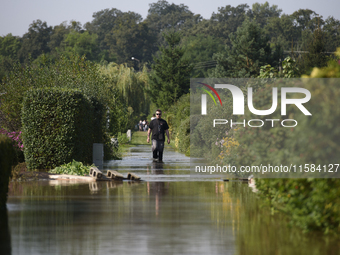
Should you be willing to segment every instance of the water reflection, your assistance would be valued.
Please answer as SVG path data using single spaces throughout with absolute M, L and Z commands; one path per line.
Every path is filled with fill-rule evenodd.
M 126 172 L 137 172 L 146 181 L 140 182 L 99 182 L 80 184 L 37 182 L 11 183 L 8 204 L 8 213 L 1 218 L 9 221 L 0 227 L 5 230 L 5 236 L 12 241 L 12 254 L 161 254 L 317 254 L 340 254 L 339 239 L 331 237 L 323 238 L 319 234 L 306 235 L 294 228 L 290 228 L 285 217 L 280 214 L 271 215 L 269 208 L 261 208 L 261 204 L 256 194 L 252 192 L 247 183 L 214 181 L 197 181 L 187 177 L 188 160 L 183 157 L 179 159 L 174 158 L 164 163 L 151 162 L 149 157 L 137 165 L 135 155 L 132 151 L 131 158 L 119 163 L 109 162 L 106 167 L 117 170 L 114 165 Z M 137 153 L 142 157 L 146 150 L 138 147 Z
M 160 206 L 161 204 L 162 196 L 167 194 L 169 188 L 169 184 L 168 182 L 166 186 L 166 183 L 162 182 L 147 182 L 147 190 L 149 197 L 150 195 L 155 197 L 155 216 L 159 215 Z M 163 167 L 164 167 L 164 163 L 156 162 L 152 162 L 151 167 L 151 174 L 157 175 L 161 175 L 164 174 Z M 147 168 L 147 173 L 149 170 L 149 165 Z
M 12 234 L 13 254 L 46 254 L 46 250 L 53 254 L 58 253 L 80 253 L 103 254 L 114 252 L 118 253 L 139 254 L 159 254 L 160 251 L 165 250 L 164 254 L 177 254 L 186 253 L 207 254 L 212 250 L 216 253 L 225 253 L 225 249 L 233 251 L 234 237 L 227 228 L 222 234 L 216 231 L 216 226 L 211 203 L 216 204 L 216 209 L 220 210 L 222 203 L 221 197 L 215 195 L 215 183 L 205 182 L 201 183 L 169 182 L 147 182 L 133 183 L 126 182 L 111 187 L 104 183 L 97 183 L 95 192 L 91 191 L 88 183 L 76 186 L 63 186 L 59 189 L 49 186 L 45 187 L 44 194 L 49 197 L 54 197 L 54 200 L 47 200 L 42 197 L 34 195 L 34 186 L 17 186 L 11 190 L 10 207 L 10 225 Z M 28 193 L 32 190 L 32 196 L 19 196 L 23 192 Z M 24 250 L 30 247 L 28 251 Z

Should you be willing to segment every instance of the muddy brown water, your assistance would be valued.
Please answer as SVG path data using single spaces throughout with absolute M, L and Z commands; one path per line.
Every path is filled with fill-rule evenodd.
M 298 229 L 290 227 L 285 216 L 281 214 L 271 215 L 270 210 L 262 205 L 261 201 L 248 185 L 240 182 L 224 182 L 218 179 L 190 178 L 190 159 L 166 147 L 163 164 L 152 162 L 150 146 L 136 146 L 128 149 L 122 161 L 105 161 L 104 171 L 111 169 L 126 175 L 129 171 L 138 175 L 145 181 L 137 183 L 125 182 L 119 183 L 108 182 L 86 183 L 67 183 L 60 181 L 39 181 L 11 183 L 7 207 L 7 214 L 1 215 L 1 247 L 0 254 L 213 254 L 340 254 L 339 238 L 325 237 L 318 233 L 304 234 Z

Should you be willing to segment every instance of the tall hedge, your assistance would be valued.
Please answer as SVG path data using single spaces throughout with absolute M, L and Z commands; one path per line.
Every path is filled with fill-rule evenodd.
M 7 198 L 9 179 L 12 167 L 16 163 L 17 159 L 15 150 L 13 146 L 13 143 L 11 139 L 4 135 L 0 134 L 0 210 L 5 207 L 7 199 Z
M 23 138 L 25 159 L 29 169 L 51 169 L 74 160 L 86 163 L 91 163 L 92 159 L 92 144 L 95 142 L 102 142 L 103 137 L 102 126 L 103 106 L 95 98 L 89 99 L 80 91 L 67 89 L 45 88 L 47 89 L 34 89 L 27 92 L 23 104 L 22 114 Z

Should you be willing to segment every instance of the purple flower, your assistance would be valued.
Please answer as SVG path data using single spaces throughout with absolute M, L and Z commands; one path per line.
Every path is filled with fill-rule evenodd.
M 23 149 L 23 144 L 21 135 L 22 133 L 21 131 L 17 132 L 8 132 L 8 131 L 4 129 L 0 129 L 0 133 L 3 134 L 4 134 L 8 137 L 12 139 L 15 143 L 15 145 L 14 146 L 18 148 L 22 151 Z

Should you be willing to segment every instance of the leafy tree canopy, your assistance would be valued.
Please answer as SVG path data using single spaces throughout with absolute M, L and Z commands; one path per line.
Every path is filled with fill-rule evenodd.
M 214 55 L 214 59 L 217 63 L 216 69 L 209 75 L 213 77 L 232 77 L 236 78 L 247 77 L 255 77 L 259 74 L 260 66 L 271 62 L 271 50 L 268 42 L 268 38 L 265 34 L 263 29 L 256 22 L 246 19 L 240 28 L 234 33 L 230 35 L 231 46 L 225 46 L 225 52 L 221 52 Z
M 177 5 L 173 3 L 169 4 L 166 0 L 159 0 L 158 2 L 150 4 L 150 7 L 148 11 L 148 15 L 146 20 L 151 29 L 158 33 L 162 33 L 169 29 L 180 30 L 191 27 L 201 21 L 202 17 L 199 15 L 195 15 L 189 10 L 188 6 L 183 4 Z
M 48 46 L 52 32 L 52 27 L 47 25 L 47 23 L 40 20 L 35 20 L 29 27 L 28 32 L 24 34 L 23 39 L 22 46 L 18 53 L 19 57 L 22 61 L 27 61 L 30 54 L 35 60 L 39 55 L 50 52 L 50 48 Z
M 184 51 L 179 45 L 181 36 L 179 32 L 171 32 L 167 34 L 164 34 L 164 38 L 167 44 L 167 46 L 160 47 L 160 54 L 158 57 L 154 57 L 154 64 L 152 65 L 153 73 L 150 79 L 150 88 L 148 91 L 152 101 L 159 107 L 163 109 L 167 109 L 184 94 L 189 93 L 190 81 L 190 75 L 192 67 L 187 60 L 183 59 Z

